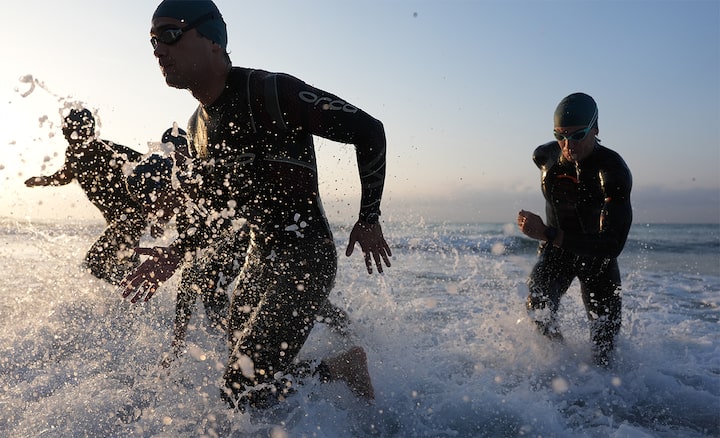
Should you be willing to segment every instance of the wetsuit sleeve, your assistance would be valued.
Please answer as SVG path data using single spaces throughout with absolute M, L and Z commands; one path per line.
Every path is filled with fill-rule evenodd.
M 288 129 L 302 129 L 314 135 L 338 142 L 355 145 L 357 159 L 362 190 L 360 214 L 361 219 L 372 213 L 380 214 L 380 205 L 384 187 L 386 167 L 386 139 L 383 124 L 365 112 L 335 95 L 311 86 L 289 75 L 277 75 L 277 81 L 279 106 Z
M 563 240 L 562 247 L 576 254 L 596 257 L 615 258 L 619 256 L 624 247 L 632 222 L 632 210 L 630 196 L 632 185 L 632 177 L 630 171 L 622 159 L 618 157 L 600 170 L 600 177 L 601 187 L 606 199 L 601 212 L 599 233 L 593 234 L 566 234 Z
M 104 140 L 102 141 L 109 146 L 115 153 L 123 157 L 124 161 L 129 162 L 135 162 L 141 159 L 143 154 L 129 147 L 108 141 Z
M 201 246 L 202 227 L 198 222 L 198 217 L 194 215 L 185 206 L 176 214 L 176 228 L 179 235 L 171 245 L 173 249 L 180 253 L 194 252 L 196 250 Z
M 46 179 L 48 184 L 54 186 L 60 186 L 69 184 L 75 177 L 74 173 L 71 168 L 69 163 L 74 159 L 73 155 L 74 153 L 71 148 L 67 148 L 65 154 L 65 161 L 60 169 L 51 175 L 47 176 Z

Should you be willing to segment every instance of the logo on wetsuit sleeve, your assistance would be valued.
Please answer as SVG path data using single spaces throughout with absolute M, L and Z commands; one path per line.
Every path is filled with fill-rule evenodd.
M 299 94 L 300 99 L 305 102 L 319 106 L 324 110 L 341 111 L 352 113 L 356 113 L 359 109 L 341 99 L 334 100 L 328 97 L 321 97 L 309 91 L 301 91 Z

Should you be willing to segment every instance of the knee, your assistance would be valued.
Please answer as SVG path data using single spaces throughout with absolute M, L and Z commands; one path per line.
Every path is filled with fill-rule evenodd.
M 528 282 L 528 288 L 529 290 L 526 302 L 526 306 L 528 311 L 532 311 L 540 309 L 544 309 L 549 306 L 549 297 L 540 286 L 532 282 Z

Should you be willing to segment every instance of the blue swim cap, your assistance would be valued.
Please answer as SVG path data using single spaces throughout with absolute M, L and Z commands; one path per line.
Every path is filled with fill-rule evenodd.
M 188 24 L 206 15 L 211 14 L 211 18 L 205 19 L 194 28 L 203 36 L 218 44 L 225 49 L 227 48 L 227 28 L 220 12 L 212 0 L 163 0 L 154 13 L 152 18 L 161 17 L 166 17 L 173 18 Z

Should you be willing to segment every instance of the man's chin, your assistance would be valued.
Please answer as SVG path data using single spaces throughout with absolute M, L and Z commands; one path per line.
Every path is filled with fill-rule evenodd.
M 165 80 L 167 85 L 171 87 L 180 89 L 184 89 L 188 88 L 184 81 L 180 80 L 181 79 L 177 77 L 172 75 L 165 75 Z

